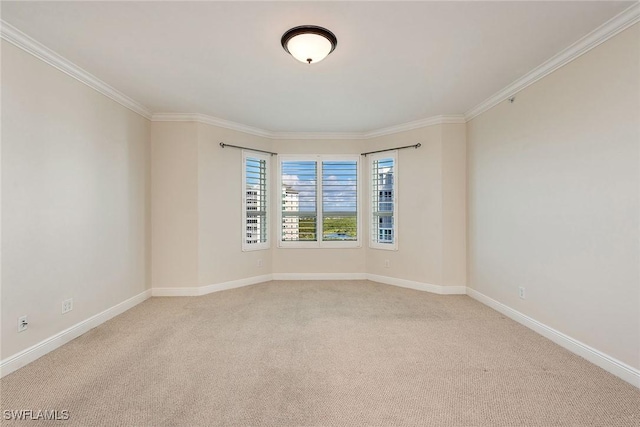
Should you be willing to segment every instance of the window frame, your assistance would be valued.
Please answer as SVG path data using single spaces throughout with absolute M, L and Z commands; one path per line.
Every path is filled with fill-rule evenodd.
M 278 232 L 277 245 L 280 248 L 300 248 L 304 249 L 308 248 L 312 249 L 325 248 L 358 248 L 362 246 L 362 167 L 360 155 L 350 154 L 339 155 L 335 154 L 327 155 L 303 155 L 286 154 L 282 155 L 278 155 L 278 165 L 277 169 L 278 177 L 277 181 L 278 195 L 279 199 L 277 209 Z M 289 161 L 316 161 L 316 241 L 282 241 L 283 214 L 280 197 L 282 188 L 282 163 Z M 323 221 L 324 217 L 323 208 L 323 161 L 356 161 L 356 239 L 348 241 L 323 241 Z
M 247 150 L 242 150 L 242 165 L 241 169 L 242 175 L 242 180 L 241 217 L 242 231 L 241 235 L 242 241 L 241 247 L 243 252 L 262 250 L 266 250 L 270 249 L 271 243 L 271 205 L 272 201 L 271 192 L 271 157 L 270 155 Z M 265 200 L 266 205 L 265 214 L 265 224 L 267 229 L 265 235 L 265 242 L 251 243 L 247 242 L 247 169 L 246 167 L 248 158 L 265 162 L 265 189 L 266 193 Z
M 398 181 L 398 150 L 393 150 L 369 155 L 368 165 L 369 193 L 368 203 L 369 225 L 369 247 L 373 249 L 398 251 L 398 226 L 399 222 L 398 207 L 398 196 L 399 190 Z M 374 200 L 378 200 L 375 194 L 376 189 L 374 185 L 374 162 L 390 158 L 393 160 L 393 181 L 392 185 L 393 197 L 392 203 L 393 211 L 393 227 L 392 229 L 393 243 L 380 243 L 378 239 L 374 239 L 374 232 L 377 228 L 376 225 L 379 217 L 374 214 L 379 210 L 374 210 L 373 206 Z

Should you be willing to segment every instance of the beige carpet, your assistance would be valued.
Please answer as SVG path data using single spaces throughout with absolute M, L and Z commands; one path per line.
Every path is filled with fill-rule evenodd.
M 1 409 L 68 410 L 71 420 L 54 425 L 108 426 L 322 425 L 331 426 L 371 425 L 456 426 L 640 426 L 640 391 L 522 326 L 466 296 L 441 296 L 364 281 L 326 281 L 318 282 L 273 282 L 197 297 L 151 299 L 1 380 Z M 22 422 L 18 425 L 49 425 L 47 421 Z

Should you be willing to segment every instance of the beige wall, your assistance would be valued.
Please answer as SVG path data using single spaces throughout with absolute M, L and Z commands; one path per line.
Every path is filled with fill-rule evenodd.
M 469 204 L 468 217 L 468 286 L 627 364 L 640 369 L 639 185 L 640 51 L 640 26 L 637 24 L 517 94 L 514 104 L 504 102 L 469 122 L 467 127 Z M 526 287 L 526 299 L 518 299 L 518 286 Z
M 153 287 L 189 287 L 202 286 L 269 274 L 373 274 L 439 285 L 464 285 L 466 277 L 465 226 L 465 125 L 438 125 L 370 140 L 272 140 L 200 123 L 154 122 L 152 126 L 153 214 Z M 373 250 L 368 247 L 368 159 L 362 156 L 362 247 L 347 249 L 299 249 L 278 247 L 277 205 L 271 207 L 271 250 L 241 252 L 241 151 L 232 148 L 220 149 L 219 142 L 273 151 L 282 154 L 359 154 L 364 151 L 421 143 L 423 148 L 399 151 L 399 201 L 400 229 L 398 251 Z M 272 192 L 277 192 L 277 158 L 272 157 Z M 390 259 L 390 268 L 384 268 L 384 259 Z
M 153 287 L 195 287 L 275 273 L 366 273 L 445 286 L 466 285 L 634 367 L 640 368 L 639 186 L 640 50 L 639 24 L 634 26 L 519 93 L 514 104 L 502 103 L 466 124 L 439 125 L 366 140 L 272 140 L 199 123 L 156 122 L 152 123 L 12 45 L 2 41 L 2 337 L 1 358 L 8 357 L 129 298 Z M 399 246 L 396 252 L 368 248 L 368 158 L 362 158 L 362 248 L 349 249 L 278 249 L 276 207 L 272 206 L 271 250 L 241 252 L 241 151 L 219 148 L 220 141 L 291 154 L 351 154 L 421 142 L 421 149 L 399 151 Z M 29 315 L 29 331 L 18 334 L 15 326 L 20 315 Z M 61 316 L 61 300 L 74 298 L 74 311 Z M 276 157 L 272 159 L 272 192 L 276 189 Z M 517 298 L 518 286 L 526 287 L 525 300 Z
M 221 148 L 219 142 L 235 145 L 270 150 L 272 142 L 268 139 L 196 122 L 152 122 L 152 129 L 152 253 L 153 287 L 164 288 L 198 287 L 267 274 L 271 274 L 271 250 L 241 252 L 242 235 L 241 210 L 242 151 L 234 148 Z
M 2 359 L 6 358 L 148 289 L 149 191 L 149 121 L 23 51 L 2 41 L 2 259 Z M 28 314 L 29 326 L 27 331 L 17 333 L 17 317 Z M 62 300 L 74 298 L 74 311 L 61 315 Z
M 153 122 L 151 128 L 152 189 L 151 193 L 152 209 L 151 213 L 152 245 L 151 249 L 152 265 L 152 287 L 187 287 L 196 286 L 198 278 L 198 124 L 190 122 Z
M 467 194 L 466 169 L 466 124 L 448 124 L 442 126 L 442 237 L 442 279 L 441 284 L 445 286 L 466 286 L 466 198 Z
M 442 214 L 441 210 L 442 202 L 441 169 L 442 149 L 441 126 L 437 125 L 411 131 L 380 137 L 366 141 L 366 151 L 374 151 L 387 148 L 422 143 L 419 149 L 407 149 L 398 151 L 397 183 L 398 215 L 398 250 L 394 251 L 366 248 L 367 256 L 367 273 L 439 285 L 442 278 Z M 365 194 L 369 194 L 370 188 L 367 180 Z M 389 268 L 384 267 L 385 260 L 389 260 Z M 367 227 L 370 220 L 367 216 Z M 367 177 L 369 172 L 367 161 Z
M 465 164 L 465 124 L 448 124 L 432 126 L 401 133 L 376 138 L 366 141 L 365 151 L 373 151 L 386 148 L 422 143 L 421 148 L 400 150 L 398 154 L 398 211 L 399 217 L 398 250 L 394 251 L 366 248 L 367 273 L 437 285 L 464 286 L 466 281 L 465 218 L 464 212 L 466 195 Z M 389 268 L 385 268 L 385 260 L 389 260 Z M 370 191 L 366 180 L 366 194 Z
M 308 248 L 304 249 L 294 248 L 278 248 L 276 242 L 273 255 L 273 273 L 290 273 L 365 273 L 365 254 L 363 248 L 323 249 Z M 274 145 L 274 150 L 282 155 L 291 154 L 361 154 L 362 141 L 356 140 L 277 140 Z M 272 215 L 274 230 L 278 231 L 277 214 Z M 274 160 L 274 172 L 276 172 L 277 164 Z M 273 179 L 273 183 L 275 188 L 277 179 Z M 278 239 L 277 232 L 273 236 Z
M 199 240 L 198 244 L 199 274 L 198 284 L 202 286 L 268 274 L 272 273 L 272 249 L 242 252 L 241 247 L 243 226 L 241 221 L 242 197 L 242 150 L 231 148 L 221 148 L 219 142 L 271 151 L 273 142 L 269 139 L 204 124 L 198 124 L 198 178 Z M 275 156 L 272 160 L 272 177 L 275 177 Z M 275 239 L 276 233 L 271 229 L 271 240 Z M 279 197 L 272 197 L 272 203 L 276 203 Z M 260 259 L 262 266 L 257 266 Z

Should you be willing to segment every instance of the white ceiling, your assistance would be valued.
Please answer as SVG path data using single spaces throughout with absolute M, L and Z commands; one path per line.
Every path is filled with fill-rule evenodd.
M 634 3 L 609 1 L 565 2 L 266 2 L 16 2 L 2 1 L 2 19 L 156 113 L 199 113 L 275 132 L 364 132 L 444 114 L 463 114 Z M 331 30 L 339 38 L 336 50 L 322 62 L 309 66 L 296 61 L 280 47 L 280 38 L 288 28 L 305 24 L 321 25 Z

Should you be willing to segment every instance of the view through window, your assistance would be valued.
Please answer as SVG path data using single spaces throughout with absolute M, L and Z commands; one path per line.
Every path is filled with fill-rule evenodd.
M 396 249 L 396 235 L 397 224 L 395 212 L 396 210 L 396 174 L 397 156 L 396 152 L 390 152 L 372 156 L 370 165 L 371 175 L 371 234 L 370 238 L 371 246 L 375 248 L 386 249 Z
M 244 152 L 243 157 L 243 186 L 244 190 L 243 205 L 243 224 L 244 228 L 243 245 L 243 250 L 248 250 L 265 249 L 269 247 L 268 242 L 268 166 L 269 158 L 260 154 Z
M 311 242 L 323 247 L 323 243 L 336 242 L 358 242 L 358 158 L 332 158 L 322 158 L 313 160 L 286 158 L 282 159 L 280 164 L 282 200 L 281 219 L 281 242 Z

